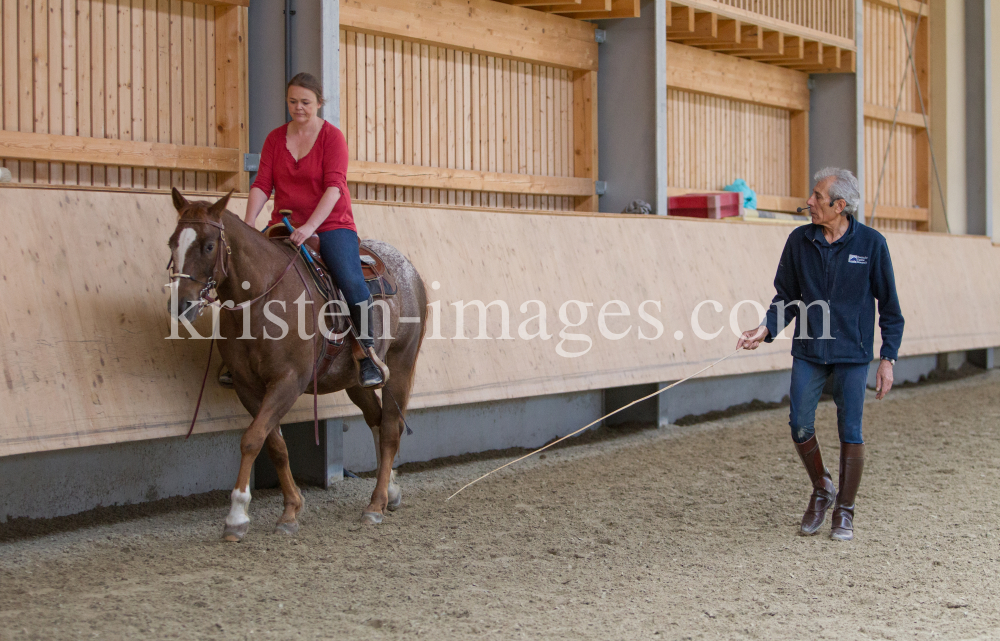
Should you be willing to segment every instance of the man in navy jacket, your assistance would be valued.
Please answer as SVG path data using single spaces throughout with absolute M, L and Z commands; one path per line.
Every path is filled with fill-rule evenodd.
M 801 534 L 815 534 L 823 523 L 827 509 L 835 504 L 831 537 L 840 540 L 852 540 L 854 505 L 864 466 L 864 445 L 862 435 L 862 415 L 869 364 L 873 358 L 875 303 L 877 300 L 882 343 L 876 379 L 876 399 L 882 400 L 892 387 L 894 365 L 902 337 L 904 320 L 900 310 L 888 248 L 884 236 L 854 219 L 860 199 L 858 180 L 848 170 L 827 168 L 816 173 L 814 190 L 808 201 L 813 224 L 794 229 L 786 242 L 774 282 L 776 293 L 762 326 L 743 333 L 736 348 L 755 349 L 761 341 L 770 342 L 795 318 L 796 325 L 791 351 L 793 358 L 790 394 L 790 423 L 793 441 L 813 484 L 813 493 L 801 524 Z M 815 411 L 826 381 L 832 374 L 841 446 L 838 493 L 823 462 L 814 429 Z

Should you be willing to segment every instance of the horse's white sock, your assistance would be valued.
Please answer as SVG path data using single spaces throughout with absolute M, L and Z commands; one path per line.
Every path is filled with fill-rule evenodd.
M 225 520 L 226 525 L 231 526 L 241 525 L 249 522 L 247 508 L 251 498 L 249 487 L 245 492 L 238 489 L 233 490 L 231 496 L 232 503 L 230 512 L 227 516 Z

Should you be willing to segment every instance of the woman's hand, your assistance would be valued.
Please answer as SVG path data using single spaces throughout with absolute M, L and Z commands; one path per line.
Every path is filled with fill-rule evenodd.
M 299 227 L 293 232 L 290 237 L 292 241 L 296 246 L 300 246 L 311 236 L 315 233 L 316 228 L 307 223 Z

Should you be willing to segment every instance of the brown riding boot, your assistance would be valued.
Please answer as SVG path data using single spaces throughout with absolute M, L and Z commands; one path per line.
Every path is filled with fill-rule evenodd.
M 807 509 L 803 516 L 800 529 L 801 534 L 806 535 L 815 534 L 823 523 L 827 509 L 832 505 L 836 492 L 831 475 L 825 466 L 823 462 L 818 442 L 815 435 L 803 443 L 795 443 L 796 449 L 809 475 L 810 480 L 814 489 Z
M 848 541 L 853 539 L 853 520 L 856 494 L 859 487 L 864 465 L 864 444 L 857 444 L 841 443 L 841 451 L 839 477 L 839 491 L 836 498 L 836 503 L 832 519 L 831 539 Z

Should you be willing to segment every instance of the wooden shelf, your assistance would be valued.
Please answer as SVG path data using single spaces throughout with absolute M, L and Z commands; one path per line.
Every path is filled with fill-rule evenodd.
M 710 0 L 678 0 L 668 3 L 667 37 L 670 41 L 810 73 L 831 73 L 854 72 L 856 67 L 856 44 L 850 39 L 758 14 Z

